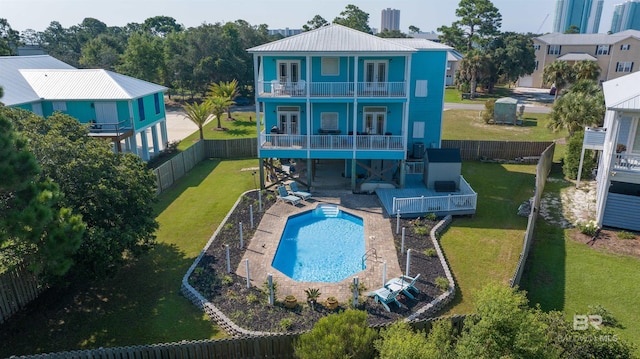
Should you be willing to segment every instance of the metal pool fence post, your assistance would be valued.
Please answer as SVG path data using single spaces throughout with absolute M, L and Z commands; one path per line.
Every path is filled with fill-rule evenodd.
M 273 278 L 271 273 L 268 273 L 267 275 L 267 279 L 269 291 L 269 303 L 270 305 L 274 305 L 274 297 L 273 282 Z
M 407 250 L 406 267 L 405 275 L 410 276 L 410 270 L 411 254 L 412 250 L 410 249 Z
M 246 271 L 247 276 L 246 278 L 247 284 L 247 288 L 250 288 L 250 278 L 249 263 L 249 259 L 245 259 Z
M 355 276 L 353 279 L 353 287 L 354 285 L 353 294 L 353 300 L 352 304 L 354 308 L 355 307 L 358 305 L 358 297 L 359 291 L 358 293 L 359 285 L 359 280 L 358 276 Z
M 253 209 L 253 205 L 250 205 L 250 228 L 253 229 L 254 227 Z
M 405 227 L 402 227 L 402 231 L 401 244 L 401 253 L 404 253 L 405 243 Z
M 259 205 L 259 212 L 262 212 L 262 195 L 261 190 L 258 191 Z
M 229 273 L 231 272 L 230 259 L 229 245 L 227 243 L 225 246 L 226 257 L 227 273 Z
M 386 282 L 387 269 L 387 265 L 386 261 L 383 262 L 382 277 L 382 286 L 384 286 Z
M 243 242 L 243 233 L 242 222 L 239 222 L 239 227 L 240 243 L 240 248 L 242 248 L 244 247 Z
M 397 215 L 397 219 L 396 230 L 396 234 L 398 234 L 400 230 L 400 211 L 398 208 Z

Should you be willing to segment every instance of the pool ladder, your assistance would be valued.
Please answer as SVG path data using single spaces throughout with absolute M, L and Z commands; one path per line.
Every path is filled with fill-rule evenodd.
M 365 269 L 366 267 L 366 259 L 372 257 L 377 261 L 378 259 L 377 253 L 375 248 L 370 248 L 370 249 L 366 251 L 364 255 L 362 257 L 362 269 Z

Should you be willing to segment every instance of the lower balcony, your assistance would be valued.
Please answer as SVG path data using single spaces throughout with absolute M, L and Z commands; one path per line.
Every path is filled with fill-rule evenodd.
M 383 150 L 404 151 L 404 147 L 403 136 L 383 135 L 301 135 L 272 134 L 261 133 L 260 138 L 260 149 L 300 149 L 323 150 Z

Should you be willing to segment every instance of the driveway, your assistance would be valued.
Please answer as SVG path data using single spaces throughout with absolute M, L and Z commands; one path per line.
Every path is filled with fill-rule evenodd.
M 169 143 L 179 141 L 185 138 L 198 130 L 198 127 L 193 122 L 186 118 L 183 110 L 170 109 L 166 111 L 166 118 L 167 132 Z

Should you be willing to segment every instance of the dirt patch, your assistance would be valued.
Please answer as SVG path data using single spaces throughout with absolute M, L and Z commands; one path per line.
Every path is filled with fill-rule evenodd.
M 335 312 L 318 303 L 312 311 L 306 302 L 306 298 L 298 298 L 298 305 L 292 309 L 286 308 L 280 301 L 273 306 L 267 304 L 267 298 L 262 288 L 246 288 L 246 278 L 227 272 L 226 265 L 226 245 L 229 244 L 231 268 L 237 268 L 245 250 L 238 247 L 238 229 L 234 223 L 250 223 L 249 212 L 249 205 L 253 203 L 254 213 L 254 221 L 259 222 L 264 212 L 258 213 L 257 193 L 253 192 L 246 195 L 231 214 L 227 223 L 219 232 L 214 243 L 208 250 L 189 280 L 190 284 L 238 325 L 246 329 L 255 331 L 286 332 L 308 330 L 322 317 Z M 368 288 L 363 291 L 358 309 L 368 311 L 368 324 L 375 325 L 390 323 L 414 313 L 443 292 L 434 284 L 437 277 L 446 277 L 437 255 L 433 256 L 434 248 L 428 233 L 437 222 L 423 219 L 401 219 L 401 227 L 405 227 L 405 249 L 412 248 L 411 271 L 413 275 L 420 273 L 416 286 L 421 292 L 412 300 L 402 295 L 397 297 L 402 305 L 399 309 L 392 304 L 392 312 L 386 312 L 382 306 L 365 294 L 378 288 Z M 396 219 L 388 219 L 393 232 L 399 263 L 403 272 L 406 264 L 406 254 L 400 251 L 402 237 L 401 233 L 395 234 Z M 265 209 L 276 201 L 272 195 L 263 196 Z M 243 228 L 244 238 L 252 238 L 255 231 L 248 228 Z M 349 303 L 340 303 L 338 310 L 346 309 Z M 319 300 L 324 301 L 325 295 Z
M 595 237 L 589 236 L 582 233 L 577 229 L 570 230 L 570 237 L 571 239 L 588 245 L 596 249 L 608 252 L 632 256 L 640 258 L 640 235 L 628 232 L 617 231 L 605 229 L 600 231 L 600 233 Z M 628 239 L 620 238 L 623 237 Z

